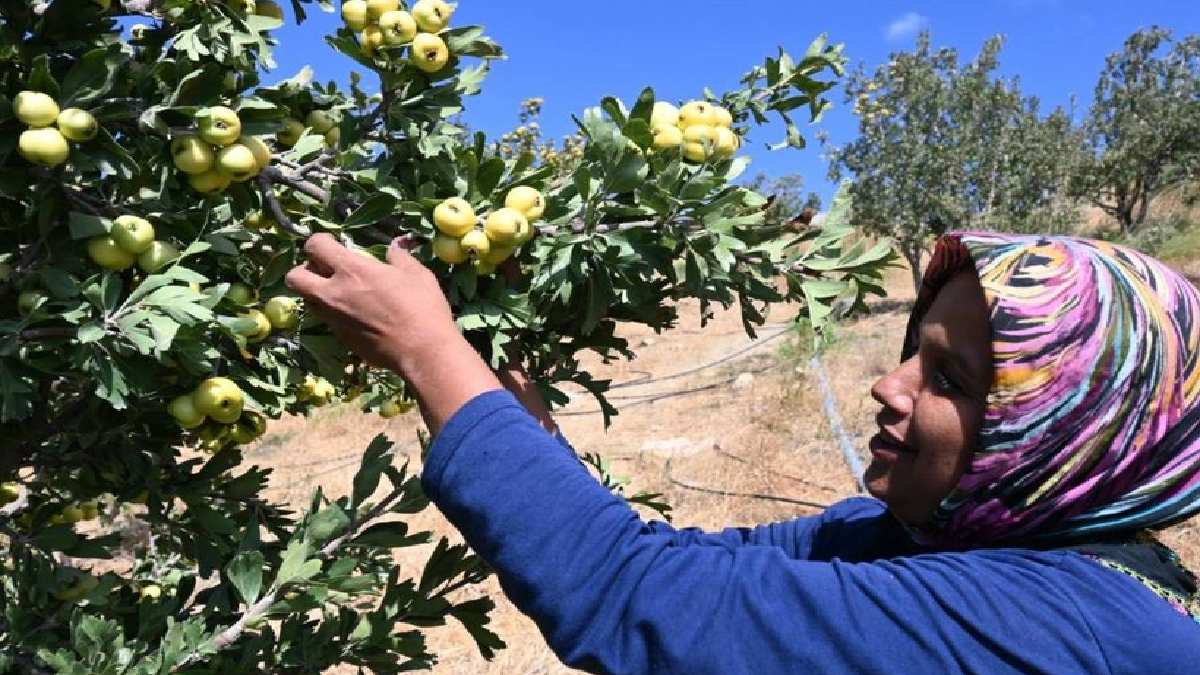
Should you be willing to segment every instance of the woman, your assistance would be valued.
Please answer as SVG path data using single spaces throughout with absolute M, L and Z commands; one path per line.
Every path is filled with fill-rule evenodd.
M 871 389 L 881 406 L 866 481 L 874 499 L 847 499 L 815 517 L 712 534 L 643 521 L 589 476 L 564 443 L 543 429 L 459 335 L 434 277 L 397 245 L 386 266 L 366 260 L 322 236 L 309 241 L 310 265 L 293 270 L 288 278 L 345 342 L 376 364 L 396 369 L 417 389 L 434 440 L 422 478 L 429 496 L 479 553 L 494 566 L 509 598 L 535 621 L 564 662 L 590 671 L 621 673 L 1200 673 L 1200 606 L 1195 579 L 1145 532 L 1183 520 L 1200 507 L 1200 293 L 1167 267 L 1127 249 L 1080 239 L 958 233 L 939 241 L 909 323 L 900 365 Z M 545 427 L 553 428 L 535 397 L 521 393 Z

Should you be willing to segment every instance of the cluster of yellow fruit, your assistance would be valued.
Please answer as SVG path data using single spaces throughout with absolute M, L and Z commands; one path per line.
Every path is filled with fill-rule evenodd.
M 217 452 L 232 443 L 245 444 L 254 441 L 266 432 L 267 419 L 259 413 L 244 410 L 244 394 L 234 381 L 224 377 L 213 377 L 202 381 L 193 392 L 176 397 L 168 405 L 168 411 L 184 429 L 193 429 L 203 426 L 198 436 L 198 448 L 208 452 Z
M 741 146 L 741 139 L 732 129 L 733 118 L 728 110 L 705 101 L 691 101 L 678 108 L 668 102 L 656 102 L 652 112 L 650 125 L 654 135 L 654 148 L 661 150 L 682 147 L 683 156 L 691 162 L 704 162 L 712 159 L 721 160 L 731 158 Z
M 419 0 L 413 5 L 411 13 L 400 9 L 398 0 L 344 0 L 341 10 L 342 18 L 349 29 L 359 33 L 359 43 L 365 55 L 373 55 L 380 47 L 410 45 L 410 62 L 423 72 L 432 73 L 442 70 L 449 61 L 451 55 L 447 44 L 437 34 L 448 26 L 454 8 L 443 0 Z
M 113 271 L 123 271 L 131 267 L 136 263 L 145 273 L 152 274 L 179 257 L 180 253 L 176 247 L 168 242 L 155 239 L 155 231 L 153 225 L 145 219 L 131 215 L 122 215 L 114 220 L 109 234 L 96 237 L 88 241 L 87 248 L 90 258 L 103 268 Z
M 19 137 L 18 148 L 21 155 L 30 162 L 47 167 L 55 167 L 65 162 L 69 156 L 70 148 L 68 141 L 79 143 L 90 141 L 98 134 L 99 125 L 96 119 L 90 112 L 77 108 L 70 108 L 60 111 L 58 104 L 51 96 L 41 92 L 20 91 L 13 101 L 13 109 L 17 118 L 28 127 Z
M 197 116 L 197 134 L 178 137 L 171 143 L 170 150 L 176 168 L 185 173 L 192 188 L 202 194 L 224 191 L 231 183 L 250 180 L 271 162 L 271 150 L 260 138 L 241 135 L 242 124 L 236 112 L 226 106 L 214 106 L 203 110 Z
M 484 220 L 482 230 L 478 226 L 478 219 L 471 204 L 464 199 L 456 197 L 445 200 L 434 209 L 433 220 L 439 234 L 433 239 L 432 248 L 435 257 L 449 265 L 457 265 L 471 261 L 477 273 L 483 275 L 493 274 L 497 266 L 512 255 L 518 248 L 534 236 L 532 223 L 539 219 L 545 211 L 546 204 L 543 195 L 532 187 L 520 186 L 512 189 L 506 196 L 505 206 L 489 214 Z
M 334 385 L 324 378 L 318 377 L 308 373 L 297 394 L 297 398 L 302 402 L 307 402 L 317 406 L 324 406 L 331 402 L 336 392 Z
M 340 129 L 337 125 L 341 122 L 341 114 L 334 111 L 319 109 L 315 109 L 309 112 L 305 121 L 290 117 L 284 121 L 284 128 L 276 134 L 276 140 L 282 145 L 289 148 L 295 145 L 303 134 L 306 127 L 311 128 L 314 133 L 323 136 L 326 147 L 337 147 L 340 141 Z
M 244 337 L 251 343 L 260 342 L 269 336 L 273 330 L 284 331 L 293 330 L 299 323 L 299 305 L 295 299 L 284 296 L 276 296 L 268 300 L 261 309 L 251 308 L 239 317 L 239 322 L 235 328 L 235 332 Z

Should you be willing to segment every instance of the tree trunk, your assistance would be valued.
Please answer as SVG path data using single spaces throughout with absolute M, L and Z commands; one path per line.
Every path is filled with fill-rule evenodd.
M 920 264 L 921 256 L 921 247 L 919 246 L 902 246 L 902 253 L 909 265 L 914 289 L 918 294 L 921 288 L 923 276 Z

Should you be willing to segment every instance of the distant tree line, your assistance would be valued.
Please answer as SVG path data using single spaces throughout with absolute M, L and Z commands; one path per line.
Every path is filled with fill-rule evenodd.
M 1137 31 L 1103 64 L 1091 106 L 1077 123 L 1075 101 L 1044 113 L 1038 97 L 1022 95 L 1019 78 L 997 74 L 1003 37 L 990 38 L 973 60 L 963 64 L 954 48 L 932 48 L 930 34 L 920 34 L 913 51 L 893 53 L 887 62 L 870 71 L 861 65 L 847 79 L 846 96 L 859 118 L 859 137 L 840 148 L 826 144 L 831 179 L 852 178 L 853 223 L 869 234 L 891 236 L 912 268 L 914 286 L 919 285 L 921 255 L 934 237 L 949 229 L 967 228 L 1050 233 L 1067 231 L 1077 223 L 1081 206 L 1099 207 L 1119 224 L 1123 235 L 1132 235 L 1146 223 L 1151 203 L 1165 193 L 1195 185 L 1200 169 L 1200 35 L 1174 40 L 1169 30 L 1154 27 Z

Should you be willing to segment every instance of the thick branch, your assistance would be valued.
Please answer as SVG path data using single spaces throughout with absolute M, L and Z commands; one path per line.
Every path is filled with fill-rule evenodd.
M 274 194 L 272 181 L 266 176 L 260 175 L 257 180 L 263 200 L 272 217 L 280 227 L 290 234 L 299 238 L 306 238 L 312 234 L 306 227 L 293 223 Z

